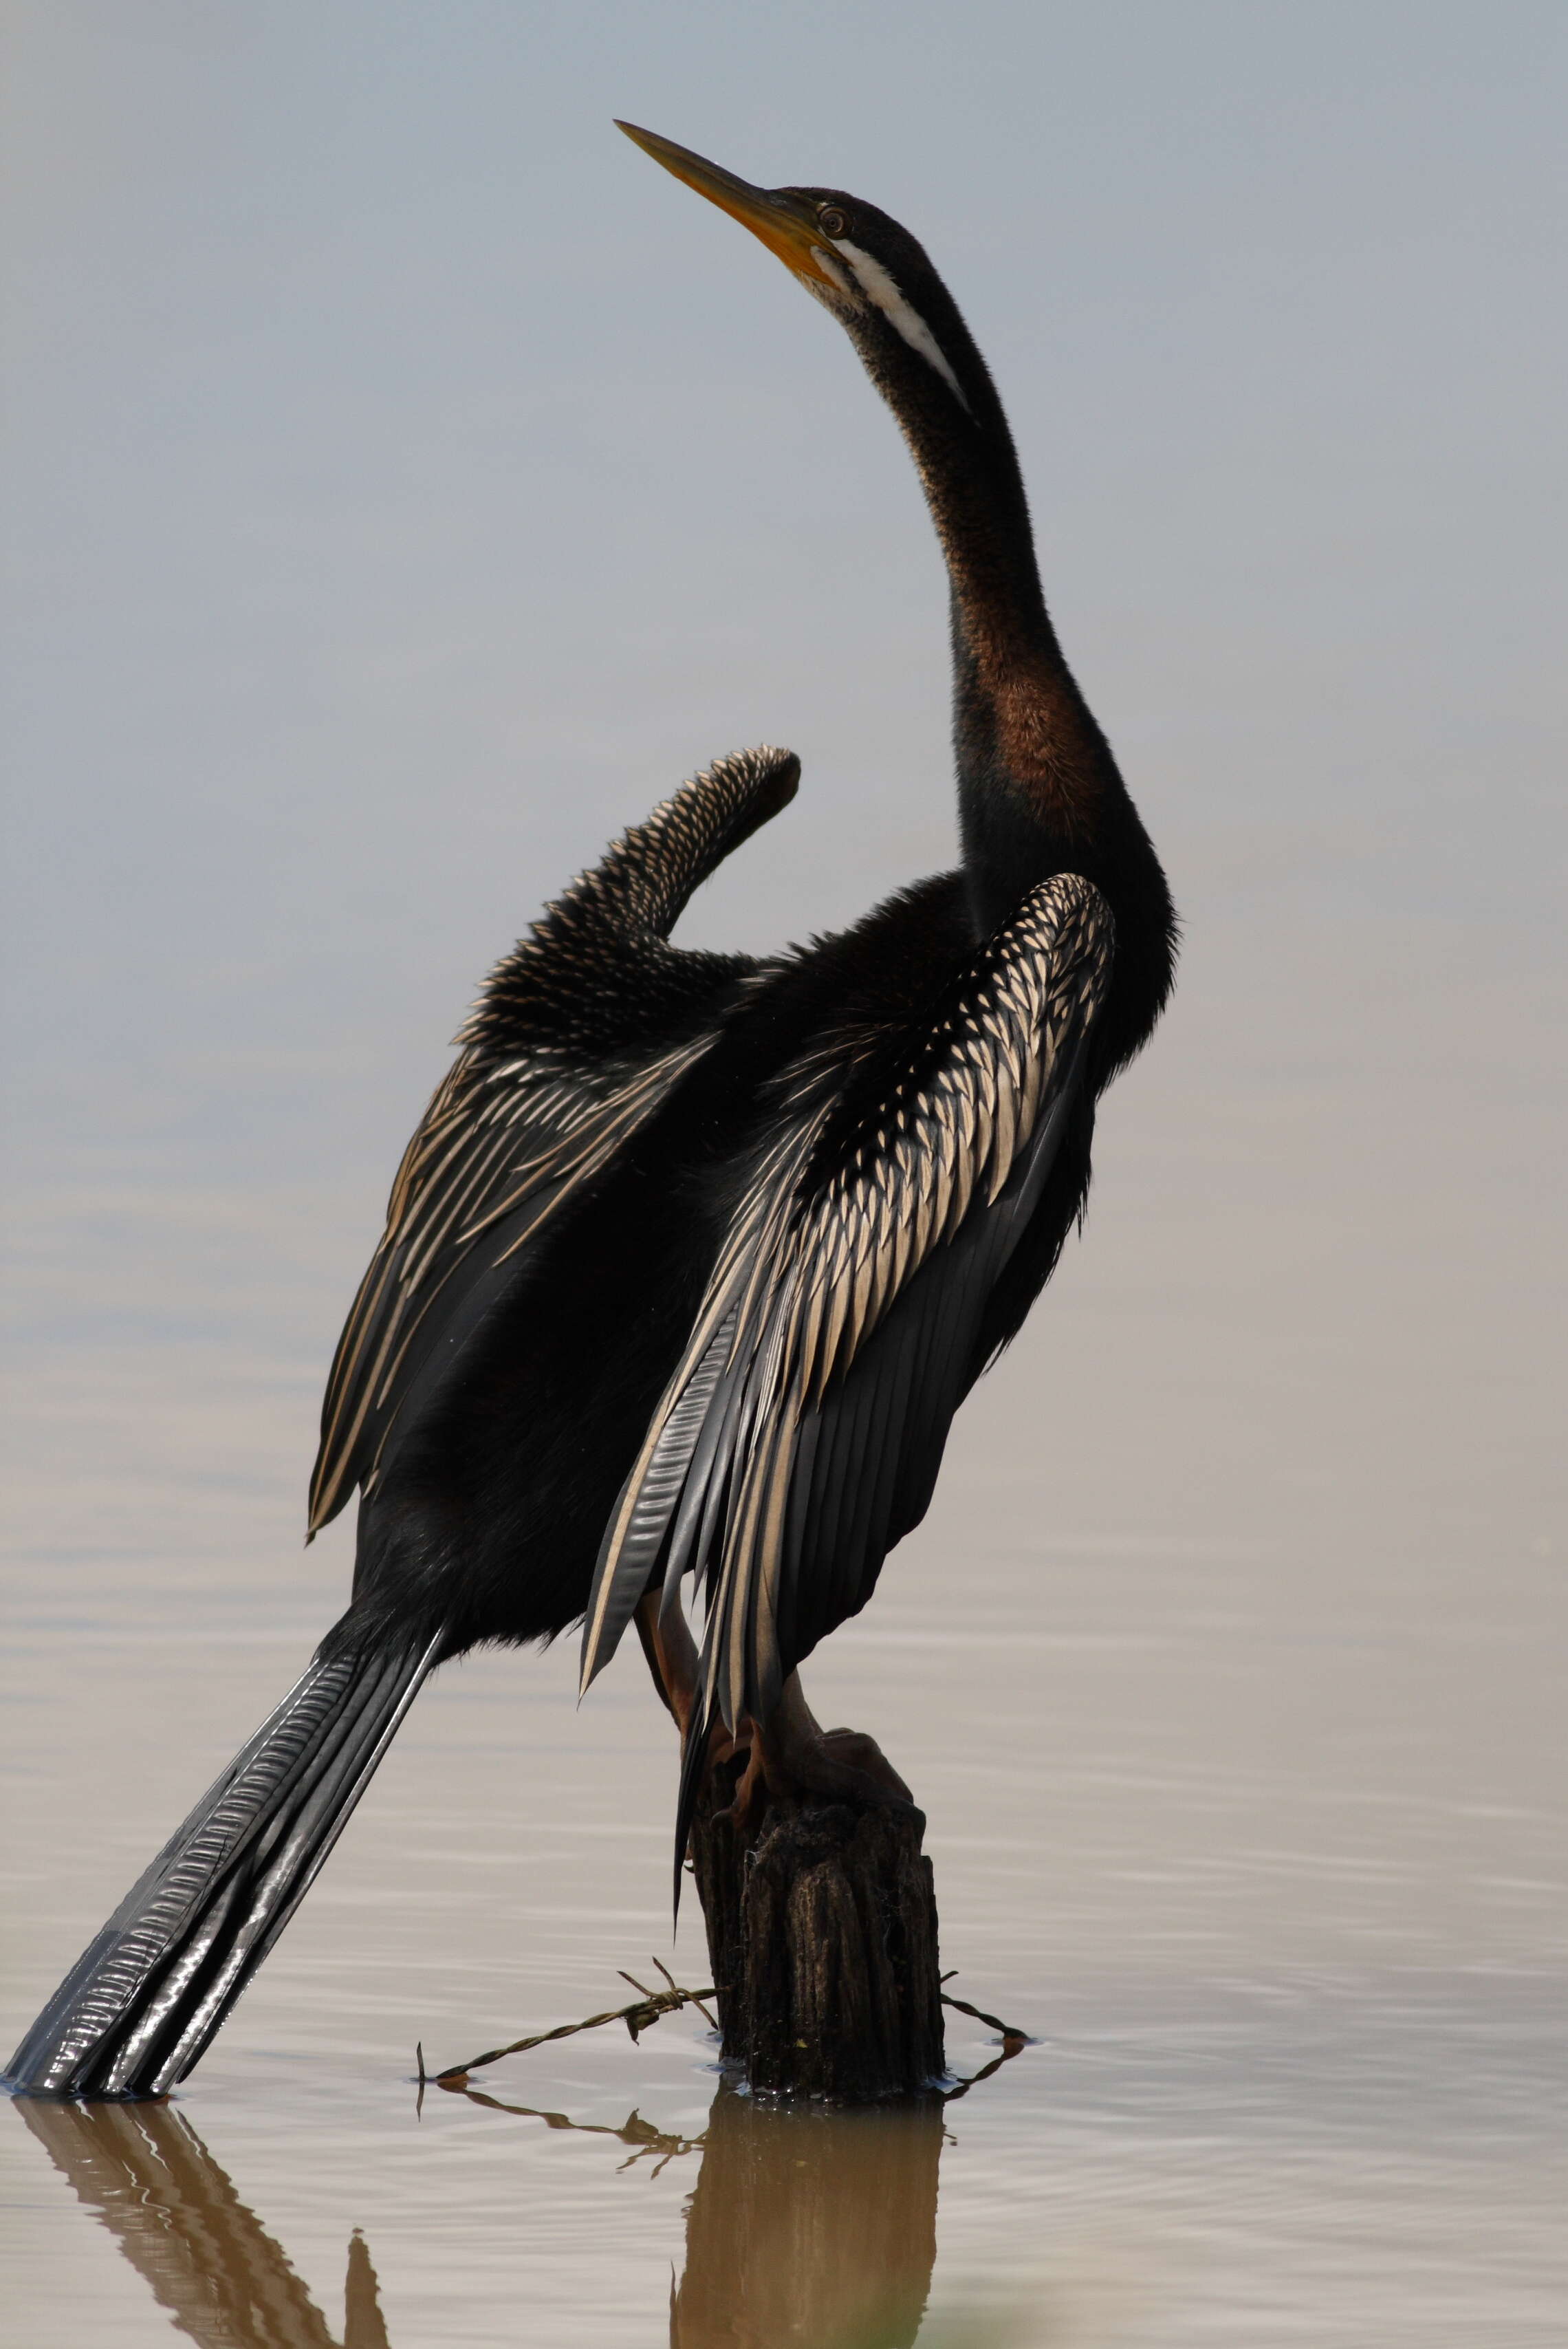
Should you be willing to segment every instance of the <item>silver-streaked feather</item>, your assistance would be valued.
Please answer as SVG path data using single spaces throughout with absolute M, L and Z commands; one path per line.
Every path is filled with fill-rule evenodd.
M 427 1400 L 434 1339 L 451 1319 L 452 1284 L 506 1280 L 545 1226 L 602 1173 L 717 1040 L 715 992 L 744 987 L 754 968 L 737 958 L 679 953 L 666 940 L 692 891 L 735 846 L 793 797 L 799 771 L 793 753 L 767 747 L 716 761 L 620 838 L 598 865 L 580 876 L 493 972 L 459 1037 L 459 1056 L 437 1091 L 401 1162 L 388 1201 L 386 1227 L 350 1312 L 329 1374 L 308 1516 L 312 1535 L 336 1514 L 356 1485 L 371 1490 L 411 1402 Z M 677 1035 L 647 1040 L 621 1029 L 644 997 L 672 1004 Z
M 799 1612 L 792 1579 L 841 1576 L 856 1605 L 874 1578 L 905 1469 L 900 1448 L 917 1423 L 940 1451 L 984 1308 L 1044 1180 L 1082 1068 L 1082 1049 L 1109 979 L 1113 923 L 1100 893 L 1076 875 L 1058 875 L 1030 892 L 1007 926 L 978 953 L 944 1021 L 903 1037 L 900 1068 L 852 1135 L 834 1134 L 848 1092 L 886 1036 L 844 1035 L 820 1044 L 779 1085 L 792 1114 L 762 1154 L 731 1223 L 684 1354 L 655 1413 L 605 1536 L 583 1630 L 582 1686 L 604 1666 L 643 1589 L 662 1573 L 668 1604 L 683 1573 L 700 1575 L 708 1595 L 703 1717 L 765 1716 L 795 1655 L 783 1655 L 776 1631 L 780 1599 Z M 942 1392 L 918 1392 L 914 1353 L 894 1353 L 878 1413 L 889 1421 L 886 1460 L 861 1462 L 851 1524 L 863 1526 L 862 1557 L 833 1556 L 829 1528 L 800 1515 L 796 1471 L 802 1427 L 833 1407 L 877 1336 L 962 1246 L 963 1330 L 934 1298 L 933 1326 L 910 1339 L 915 1352 L 942 1346 Z

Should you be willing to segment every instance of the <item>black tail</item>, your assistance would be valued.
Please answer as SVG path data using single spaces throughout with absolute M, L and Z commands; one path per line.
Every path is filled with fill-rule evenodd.
M 421 1652 L 317 1659 L 199 1804 L 72 1969 L 17 2049 L 6 2075 L 13 2089 L 57 2098 L 164 2095 L 194 2066 L 238 1995 L 291 1917 L 346 1822 L 440 1648 L 439 1637 Z

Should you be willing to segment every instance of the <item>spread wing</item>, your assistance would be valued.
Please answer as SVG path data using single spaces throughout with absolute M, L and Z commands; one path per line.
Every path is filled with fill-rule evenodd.
M 841 1038 L 792 1072 L 777 1128 L 738 1209 L 681 1363 L 661 1402 L 604 1541 L 584 1630 L 583 1687 L 603 1666 L 649 1580 L 662 1571 L 667 1605 L 688 1568 L 704 1578 L 708 1604 L 700 1723 L 768 1716 L 788 1673 L 831 1628 L 865 1603 L 886 1552 L 925 1512 L 952 1415 L 982 1364 L 985 1309 L 1039 1198 L 1082 1085 L 1086 1043 L 1105 995 L 1112 955 L 1112 916 L 1094 886 L 1068 874 L 1040 885 L 955 982 L 939 1015 L 914 1033 Z
M 371 1488 L 398 1431 L 413 1427 L 461 1358 L 465 1342 L 524 1266 L 540 1233 L 612 1160 L 716 1040 L 723 1014 L 756 967 L 746 958 L 676 951 L 666 937 L 692 893 L 730 852 L 795 796 L 799 767 L 792 753 L 766 748 L 721 761 L 680 789 L 576 881 L 492 974 L 459 1040 L 459 1056 L 435 1094 L 405 1154 L 391 1192 L 386 1227 L 345 1326 L 329 1375 L 310 1498 L 311 1535 L 338 1513 L 356 1483 Z

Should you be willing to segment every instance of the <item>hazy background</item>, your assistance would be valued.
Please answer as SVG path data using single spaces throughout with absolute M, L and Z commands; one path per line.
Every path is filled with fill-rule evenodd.
M 1163 854 L 1188 929 L 1176 1004 L 1109 1102 L 1088 1240 L 960 1429 L 933 1519 L 821 1669 L 836 1716 L 903 1729 L 887 1742 L 931 1810 L 948 1941 L 969 1971 L 1067 2000 L 1114 1970 L 1131 1985 L 1112 2033 L 1194 1985 L 1295 1965 L 1423 1969 L 1485 2001 L 1560 1997 L 1563 82 L 1560 6 L 1443 5 L 480 5 L 477 0 L 124 0 L 8 6 L 5 1018 L 17 1341 L 8 2047 L 63 1963 L 342 1603 L 344 1530 L 298 1549 L 320 1383 L 393 1169 L 478 978 L 543 898 L 712 754 L 765 739 L 799 751 L 794 810 L 717 880 L 684 936 L 767 947 L 851 914 L 952 854 L 943 577 L 908 458 L 830 320 L 718 213 L 665 178 L 612 129 L 642 121 L 765 183 L 823 181 L 865 194 L 906 222 L 948 275 L 1004 391 L 1031 488 L 1047 590 L 1066 646 Z M 424 1700 L 334 1869 L 220 2048 L 287 2038 L 286 1983 L 371 1901 L 400 1788 L 461 1697 L 456 1675 Z M 1047 1912 L 964 1874 L 987 1825 L 964 1808 L 989 1656 L 1018 1672 L 1006 1781 L 1016 1847 L 1051 1854 L 1061 1898 Z M 584 1819 L 614 1798 L 592 1708 L 573 1721 L 567 1662 L 476 1667 L 489 1723 L 521 1741 L 547 1718 Z M 643 1768 L 626 1799 L 645 1825 L 625 1930 L 639 1951 L 664 1899 L 668 1769 Z M 522 2028 L 499 1928 L 484 2002 L 455 1992 L 449 2036 Z M 473 1800 L 477 1833 L 526 1810 L 516 1759 Z M 663 1729 L 628 1670 L 600 1718 Z M 944 1706 L 954 1630 L 970 1627 L 975 1685 Z M 541 2008 L 572 2012 L 571 1930 Z
M 54 1390 L 68 1428 L 37 1531 L 54 1547 L 105 1457 L 71 1388 L 86 1349 L 123 1348 L 139 1386 L 213 1343 L 298 1367 L 275 1471 L 299 1493 L 315 1387 L 402 1144 L 477 978 L 530 915 L 616 827 L 719 750 L 787 740 L 806 764 L 798 808 L 707 893 L 688 934 L 766 946 L 851 916 L 892 884 L 952 858 L 941 574 L 904 451 L 841 336 L 733 226 L 657 174 L 607 119 L 645 119 L 758 179 L 849 184 L 914 224 L 951 277 L 1010 403 L 1060 631 L 1166 857 L 1190 933 L 1181 997 L 1157 1051 L 1110 1112 L 1086 1283 L 1120 1288 L 1129 1182 L 1189 1185 L 1194 1219 L 1156 1276 L 1191 1293 L 1165 1401 L 1206 1508 L 1236 1507 L 1233 1414 L 1266 1413 L 1268 1485 L 1359 1479 L 1407 1540 L 1451 1527 L 1502 1547 L 1546 1534 L 1541 1215 L 1557 1188 L 1538 1116 L 1558 1066 L 1545 1027 L 1561 911 L 1561 280 L 1553 267 L 1556 6 L 891 7 L 72 5 L 10 8 L 9 1083 L 19 1174 L 57 1237 L 27 1361 L 26 1409 Z M 203 1476 L 260 1467 L 263 1430 L 236 1428 Z M 1418 1370 L 1439 1423 L 1409 1426 L 1406 1380 Z M 1118 1499 L 1152 1504 L 1129 1454 Z M 1132 1320 L 1118 1378 L 1151 1347 Z

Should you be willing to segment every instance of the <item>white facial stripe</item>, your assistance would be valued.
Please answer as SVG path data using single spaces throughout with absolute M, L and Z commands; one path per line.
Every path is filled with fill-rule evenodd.
M 850 279 L 837 264 L 832 251 L 823 246 L 812 246 L 810 258 L 841 292 L 848 295 L 853 291 Z
M 837 240 L 833 250 L 848 263 L 861 290 L 888 320 L 903 340 L 936 370 L 968 413 L 974 412 L 949 363 L 927 324 L 905 299 L 890 273 L 875 258 L 846 240 Z

